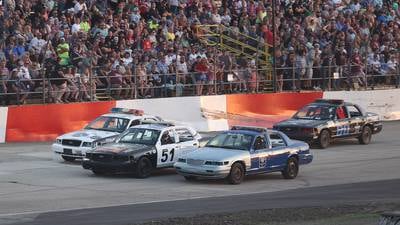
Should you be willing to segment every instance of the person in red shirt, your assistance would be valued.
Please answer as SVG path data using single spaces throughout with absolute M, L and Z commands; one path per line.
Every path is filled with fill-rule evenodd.
M 336 111 L 337 119 L 344 119 L 346 118 L 346 114 L 344 109 L 342 108 L 344 107 L 338 107 Z
M 197 61 L 194 67 L 194 71 L 196 72 L 195 80 L 196 78 L 196 94 L 198 95 L 202 95 L 203 89 L 203 87 L 207 80 L 207 74 L 209 70 L 208 65 L 208 63 L 206 59 L 199 56 L 198 55 Z

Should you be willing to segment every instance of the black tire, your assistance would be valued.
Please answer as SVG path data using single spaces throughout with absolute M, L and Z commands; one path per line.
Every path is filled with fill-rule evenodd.
M 146 178 L 150 176 L 152 172 L 153 168 L 151 160 L 146 157 L 143 157 L 139 159 L 136 166 L 135 175 L 139 178 Z
M 185 180 L 189 181 L 193 181 L 197 179 L 196 178 L 195 176 L 184 176 Z
M 290 157 L 287 162 L 287 164 L 285 168 L 282 172 L 282 176 L 286 179 L 293 179 L 297 177 L 299 169 L 299 166 L 297 158 L 293 157 Z
M 98 175 L 104 175 L 105 173 L 105 172 L 101 170 L 96 170 L 94 169 L 92 170 L 93 174 Z
M 231 167 L 231 169 L 229 174 L 227 178 L 227 179 L 230 184 L 235 184 L 233 185 L 240 184 L 243 180 L 245 175 L 245 171 L 243 166 L 241 163 L 235 162 Z
M 327 130 L 322 130 L 319 136 L 318 140 L 318 144 L 320 148 L 324 149 L 328 147 L 330 143 L 330 132 Z
M 365 126 L 362 131 L 362 132 L 358 138 L 360 144 L 366 145 L 370 143 L 372 135 L 372 130 L 369 126 Z
M 75 157 L 68 156 L 62 155 L 62 157 L 65 161 L 70 162 L 74 162 L 75 161 Z

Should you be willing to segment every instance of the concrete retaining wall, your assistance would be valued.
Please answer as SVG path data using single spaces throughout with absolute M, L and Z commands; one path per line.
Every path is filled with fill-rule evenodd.
M 208 131 L 225 130 L 234 125 L 250 125 L 270 127 L 275 123 L 291 116 L 296 110 L 318 98 L 328 98 L 343 99 L 347 101 L 357 103 L 368 111 L 377 113 L 385 120 L 400 120 L 400 113 L 399 88 L 394 90 L 346 92 L 320 92 L 298 93 L 250 94 L 190 97 L 113 101 L 86 103 L 35 105 L 0 107 L 0 143 L 7 142 L 16 142 L 51 141 L 61 134 L 82 128 L 86 124 L 98 116 L 107 112 L 113 107 L 121 107 L 142 109 L 149 114 L 157 115 L 167 120 L 178 121 L 189 124 L 200 131 Z

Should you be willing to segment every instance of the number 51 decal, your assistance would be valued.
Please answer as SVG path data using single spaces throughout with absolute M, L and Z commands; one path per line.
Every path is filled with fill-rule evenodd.
M 350 126 L 348 125 L 341 125 L 343 126 L 338 126 L 337 129 L 337 136 L 341 136 L 348 135 L 350 130 Z
M 165 162 L 169 160 L 168 159 L 169 157 L 171 162 L 172 162 L 174 157 L 174 149 L 171 149 L 171 150 L 168 155 L 168 151 L 170 150 L 166 149 L 163 149 L 162 152 L 161 162 Z

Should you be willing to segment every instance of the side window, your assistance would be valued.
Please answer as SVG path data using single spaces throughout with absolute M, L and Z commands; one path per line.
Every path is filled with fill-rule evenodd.
M 349 113 L 350 117 L 358 117 L 362 115 L 358 108 L 354 106 L 347 106 L 347 109 Z
M 336 112 L 336 116 L 338 120 L 344 119 L 348 118 L 347 110 L 345 106 L 339 106 L 338 108 L 337 106 Z
M 270 139 L 272 147 L 286 146 L 286 144 L 283 138 L 277 133 L 272 133 L 268 136 L 270 136 Z
M 146 121 L 154 122 L 158 121 L 154 118 L 151 118 L 150 117 L 143 119 Z
M 178 128 L 180 129 L 176 129 L 176 132 L 179 137 L 179 142 L 183 142 L 192 141 L 194 140 L 194 138 L 191 132 L 187 129 L 183 128 Z
M 267 145 L 264 137 L 258 136 L 255 141 L 254 146 L 254 150 L 266 149 L 267 147 Z
M 161 139 L 161 145 L 173 144 L 175 143 L 175 139 L 172 133 L 173 132 L 167 131 L 166 131 L 162 134 Z
M 130 127 L 136 126 L 140 124 L 140 120 L 133 120 L 130 125 Z

